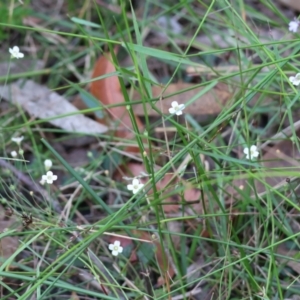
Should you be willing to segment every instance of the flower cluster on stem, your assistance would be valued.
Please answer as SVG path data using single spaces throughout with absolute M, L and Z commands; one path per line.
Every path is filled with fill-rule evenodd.
M 42 180 L 41 178 L 40 182 L 43 186 L 45 183 L 49 184 L 53 184 L 54 181 L 57 180 L 57 175 L 54 175 L 52 171 L 50 171 L 50 169 L 52 166 L 53 165 L 51 160 L 50 159 L 46 159 L 44 162 L 44 165 L 47 172 L 46 175 L 42 175 Z

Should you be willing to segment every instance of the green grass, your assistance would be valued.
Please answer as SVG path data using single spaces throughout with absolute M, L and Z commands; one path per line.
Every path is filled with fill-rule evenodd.
M 32 79 L 67 97 L 71 97 L 79 92 L 89 97 L 83 90 L 90 81 L 90 73 L 98 56 L 107 50 L 111 52 L 125 102 L 108 106 L 127 105 L 131 119 L 135 140 L 118 139 L 110 132 L 95 137 L 93 142 L 79 149 L 86 151 L 87 158 L 81 169 L 71 164 L 69 158 L 76 147 L 71 145 L 83 134 L 70 133 L 49 125 L 48 120 L 33 119 L 20 108 L 0 101 L 1 153 L 0 181 L 2 220 L 10 219 L 3 213 L 12 214 L 9 226 L 0 225 L 0 299 L 7 299 L 132 299 L 195 299 L 240 299 L 291 299 L 300 295 L 299 280 L 299 175 L 299 142 L 298 138 L 299 92 L 288 80 L 299 71 L 299 34 L 287 32 L 289 20 L 278 6 L 267 0 L 261 1 L 261 11 L 247 1 L 182 1 L 178 2 L 147 0 L 139 10 L 127 1 L 120 0 L 113 11 L 92 1 L 82 1 L 80 8 L 69 0 L 57 19 L 42 10 L 33 9 L 26 0 L 22 11 L 16 1 L 7 1 L 7 7 L 19 7 L 0 24 L 3 53 L 10 47 L 18 45 L 27 57 L 46 61 L 44 69 L 23 72 L 17 75 L 9 74 L 0 78 L 1 84 L 7 85 L 17 79 Z M 190 81 L 184 70 L 188 67 L 207 67 L 211 75 L 201 73 L 195 84 L 204 88 L 199 95 L 187 100 L 187 106 L 199 101 L 221 81 L 233 90 L 231 99 L 220 113 L 204 123 L 197 120 L 197 115 L 185 113 L 178 117 L 160 113 L 154 122 L 145 110 L 144 129 L 140 129 L 133 116 L 134 106 L 128 86 L 141 92 L 141 103 L 158 103 L 152 92 L 152 87 L 163 82 L 167 85 L 181 80 Z M 182 33 L 166 30 L 163 41 L 154 46 L 148 43 L 147 31 L 159 29 L 156 21 L 162 16 L 178 16 L 182 25 Z M 134 196 L 126 188 L 131 181 L 129 162 L 141 162 L 144 168 L 145 187 Z M 43 161 L 48 158 L 53 161 L 53 171 L 60 179 L 53 185 L 38 186 L 44 172 Z M 20 149 L 10 138 L 19 135 L 26 137 L 20 146 L 25 153 L 18 159 L 12 159 L 9 152 Z M 246 160 L 242 149 L 257 144 L 260 154 L 257 160 Z M 113 257 L 108 249 L 109 243 L 119 239 L 124 247 L 122 255 Z M 6 257 L 1 254 L 7 243 L 6 236 L 19 241 L 13 253 Z M 138 145 L 141 153 L 129 158 L 123 146 L 129 143 Z M 21 18 L 39 18 L 39 27 L 20 24 Z M 193 202 L 187 202 L 185 192 L 192 187 L 199 192 Z M 222 66 L 238 66 L 238 71 L 219 72 L 218 60 Z M 120 57 L 121 51 L 131 58 L 130 66 L 125 68 Z M 174 131 L 160 135 L 154 132 L 157 128 L 173 127 Z M 177 179 L 162 188 L 160 183 L 171 174 Z M 175 198 L 179 207 L 175 213 L 166 210 Z M 93 101 L 84 113 L 100 111 Z M 116 56 L 113 51 L 117 45 L 120 51 Z M 170 266 L 176 271 L 171 277 Z M 258 95 L 255 105 L 251 100 Z M 276 40 L 277 32 L 282 37 Z M 278 149 L 284 154 L 281 159 Z M 117 170 L 122 176 L 116 177 Z

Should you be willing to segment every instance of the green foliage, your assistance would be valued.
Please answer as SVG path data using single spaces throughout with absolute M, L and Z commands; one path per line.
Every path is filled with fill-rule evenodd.
M 44 57 L 49 65 L 41 73 L 27 72 L 19 77 L 25 80 L 31 77 L 67 96 L 77 93 L 96 116 L 104 119 L 104 111 L 125 103 L 102 104 L 85 90 L 89 75 L 100 52 L 111 51 L 132 125 L 123 129 L 132 133 L 131 138 L 117 138 L 112 133 L 115 129 L 111 124 L 109 133 L 90 137 L 92 141 L 81 147 L 74 145 L 83 138 L 81 134 L 65 132 L 11 104 L 1 107 L 0 124 L 1 131 L 0 204 L 14 212 L 14 223 L 0 229 L 0 238 L 14 237 L 20 243 L 9 257 L 0 257 L 0 293 L 4 290 L 6 299 L 43 299 L 63 296 L 67 298 L 76 293 L 79 298 L 104 299 L 189 299 L 197 289 L 196 299 L 290 299 L 300 295 L 298 280 L 299 272 L 299 150 L 299 88 L 290 84 L 289 77 L 299 72 L 299 35 L 288 32 L 286 17 L 268 0 L 259 1 L 263 10 L 257 10 L 252 1 L 145 1 L 139 11 L 131 8 L 129 0 L 103 1 L 103 7 L 87 0 L 80 7 L 77 1 L 67 0 L 62 10 L 66 14 L 56 19 L 42 11 L 39 16 L 45 32 L 39 28 L 23 28 L 23 19 L 32 13 L 28 1 L 0 1 L 1 16 L 0 39 L 9 39 L 11 32 L 24 38 L 26 30 L 38 47 L 37 57 Z M 189 89 L 197 91 L 185 101 L 186 109 L 203 101 L 208 93 L 215 90 L 219 83 L 230 88 L 230 98 L 218 115 L 203 123 L 197 119 L 203 112 L 198 110 L 178 116 L 160 112 L 160 103 L 168 97 L 153 97 L 153 87 L 166 78 L 169 84 L 176 84 L 176 78 L 184 78 L 188 67 L 200 73 L 189 80 L 197 83 Z M 138 173 L 145 182 L 144 189 L 133 195 L 125 187 L 131 181 L 132 161 L 143 167 Z M 45 170 L 42 162 L 47 158 L 53 159 L 53 172 L 59 176 L 55 186 L 40 186 L 39 181 Z M 144 123 L 140 129 L 133 115 L 132 89 L 139 90 L 144 107 Z M 184 32 L 174 33 L 157 27 L 158 19 L 166 15 L 180 19 Z M 23 135 L 24 158 L 12 159 L 8 153 L 19 148 L 9 140 L 12 135 Z M 125 238 L 123 253 L 113 258 L 107 247 L 110 241 Z M 242 149 L 251 145 L 259 146 L 259 158 L 251 161 L 246 159 Z M 280 27 L 284 33 L 280 39 L 262 33 L 265 28 L 275 30 Z M 130 58 L 129 66 L 121 66 L 122 57 L 113 54 L 118 47 Z M 126 153 L 126 145 L 140 146 L 141 153 Z M 159 116 L 153 121 L 148 108 L 155 105 Z M 147 39 L 152 29 L 164 36 L 156 39 Z M 265 126 L 256 125 L 268 115 Z M 85 159 L 78 170 L 77 166 L 83 155 Z M 265 156 L 273 151 L 274 157 Z M 112 94 L 117 87 L 111 85 Z M 174 95 L 181 97 L 181 90 Z M 9 25 L 21 25 L 17 29 Z
M 22 25 L 23 23 L 24 18 L 28 17 L 32 12 L 32 9 L 29 8 L 29 0 L 23 1 L 24 4 L 20 4 L 18 1 L 5 0 L 0 1 L 1 22 L 3 23 L 15 25 Z M 9 38 L 10 30 L 7 26 L 6 28 L 0 25 L 0 40 L 5 40 Z

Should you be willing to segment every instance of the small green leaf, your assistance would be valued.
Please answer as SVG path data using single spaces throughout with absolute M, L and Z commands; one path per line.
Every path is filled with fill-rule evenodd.
M 101 26 L 95 23 L 85 20 L 74 17 L 72 17 L 71 20 L 72 21 L 77 24 L 78 24 L 91 27 L 97 28 L 101 28 Z

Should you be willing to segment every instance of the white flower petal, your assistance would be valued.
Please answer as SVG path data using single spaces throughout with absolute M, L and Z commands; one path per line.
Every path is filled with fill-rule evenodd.
M 132 185 L 135 186 L 140 184 L 139 180 L 136 178 L 135 177 L 132 181 Z
M 178 102 L 177 101 L 173 101 L 171 104 L 172 107 L 174 108 L 178 107 Z
M 244 154 L 248 155 L 249 153 L 249 148 L 244 148 L 243 150 Z
M 114 242 L 114 246 L 115 246 L 119 247 L 120 245 L 120 241 L 116 241 Z
M 127 184 L 127 189 L 131 191 L 134 189 L 132 184 L 128 185 Z

